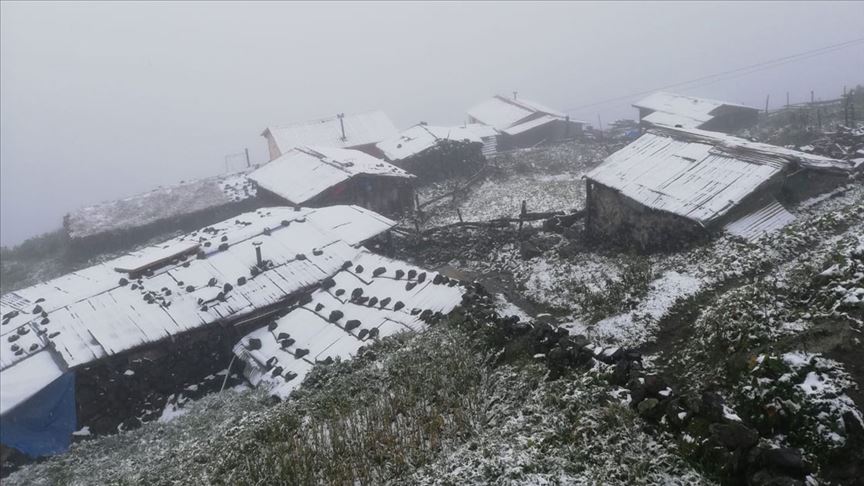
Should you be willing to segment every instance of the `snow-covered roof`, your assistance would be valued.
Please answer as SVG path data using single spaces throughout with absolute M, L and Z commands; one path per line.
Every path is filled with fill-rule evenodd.
M 729 233 L 747 240 L 755 240 L 764 235 L 781 229 L 794 221 L 795 217 L 775 199 L 771 198 L 768 203 L 761 207 L 748 213 L 725 226 L 725 230 Z
M 836 160 L 765 144 L 757 143 L 718 133 L 694 129 L 657 129 L 650 130 L 635 141 L 610 156 L 598 167 L 586 175 L 587 178 L 619 191 L 624 195 L 651 208 L 676 214 L 706 225 L 727 213 L 745 198 L 793 163 L 810 169 L 843 172 L 850 172 L 856 168 L 851 162 Z
M 335 185 L 361 174 L 402 178 L 413 178 L 414 176 L 382 160 L 357 150 L 320 147 L 298 147 L 284 154 L 248 175 L 259 186 L 295 204 L 303 204 Z
M 543 125 L 560 119 L 560 118 L 548 115 L 543 115 L 524 122 L 519 123 L 503 130 L 503 133 L 510 135 L 517 135 L 524 132 Z
M 486 125 L 491 126 L 500 131 L 504 130 L 536 116 L 547 115 L 555 119 L 566 119 L 565 114 L 532 101 L 521 99 L 513 99 L 497 95 L 485 101 L 468 110 L 468 115 L 479 122 Z
M 0 381 L 0 416 L 20 405 L 56 380 L 65 372 L 65 368 L 57 361 L 49 350 L 40 350 L 27 357 L 27 363 L 22 363 L 17 366 L 13 366 L 1 372 L 3 377 Z
M 395 161 L 401 160 L 418 154 L 437 145 L 441 140 L 462 141 L 477 143 L 483 143 L 481 138 L 472 130 L 462 127 L 449 127 L 431 126 L 420 124 L 403 131 L 396 136 L 388 139 L 377 144 L 377 148 L 382 151 L 388 160 Z
M 355 256 L 348 267 L 335 275 L 327 288 L 315 291 L 308 303 L 302 304 L 277 321 L 274 326 L 263 327 L 243 337 L 233 350 L 246 364 L 244 373 L 253 385 L 264 385 L 274 394 L 285 397 L 300 384 L 315 363 L 330 358 L 346 359 L 354 355 L 360 347 L 380 338 L 402 331 L 419 331 L 425 328 L 424 314 L 435 313 L 447 314 L 460 304 L 464 289 L 457 282 L 408 264 L 361 250 Z
M 268 127 L 261 135 L 266 136 L 271 135 L 281 153 L 285 153 L 298 146 L 318 146 L 348 148 L 377 143 L 397 134 L 397 128 L 382 110 L 364 113 L 344 116 L 341 124 L 338 116 L 331 117 L 288 125 L 276 127 Z M 342 124 L 344 124 L 344 140 L 342 134 Z
M 642 119 L 654 125 L 687 128 L 697 128 L 713 118 L 717 109 L 723 107 L 729 107 L 757 111 L 759 109 L 739 104 L 703 98 L 693 97 L 664 92 L 657 92 L 633 104 L 634 107 L 655 111 Z
M 483 139 L 490 137 L 494 137 L 498 135 L 498 130 L 491 126 L 478 123 L 469 123 L 464 125 L 463 129 L 464 128 L 472 132 L 477 136 Z
M 6 376 L 56 376 L 58 371 L 83 365 L 191 330 L 219 322 L 229 322 L 284 300 L 291 294 L 309 287 L 336 273 L 344 262 L 353 258 L 362 242 L 394 226 L 395 222 L 357 206 L 332 206 L 318 209 L 280 207 L 259 209 L 145 249 L 40 284 L 3 295 L 0 299 L 0 377 L 6 394 Z M 256 247 L 259 243 L 266 268 L 256 272 Z M 12 393 L 23 400 L 29 392 L 19 387 Z M 50 353 L 52 360 L 44 359 L 44 352 Z
M 73 238 L 82 238 L 108 232 L 121 231 L 144 226 L 160 221 L 244 200 L 256 196 L 255 186 L 240 172 L 185 182 L 175 185 L 163 187 L 141 194 L 118 200 L 106 202 L 82 208 L 69 214 L 65 223 L 68 234 Z

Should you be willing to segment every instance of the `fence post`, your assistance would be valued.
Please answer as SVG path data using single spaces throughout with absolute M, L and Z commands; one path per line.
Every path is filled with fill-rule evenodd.
M 527 203 L 524 199 L 521 204 L 521 207 L 519 219 L 518 233 L 519 239 L 521 239 L 521 235 L 524 222 L 525 215 L 527 214 Z

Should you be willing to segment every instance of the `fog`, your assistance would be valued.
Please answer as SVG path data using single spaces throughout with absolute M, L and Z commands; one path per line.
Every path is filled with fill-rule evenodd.
M 628 105 L 636 96 L 579 110 L 583 106 L 850 40 L 864 36 L 864 2 L 599 4 L 589 3 L 404 3 L 158 3 L 30 4 L 4 2 L 0 8 L 2 31 L 0 35 L 0 171 L 2 245 L 15 244 L 28 237 L 60 227 L 63 215 L 78 207 L 225 170 L 226 157 L 249 148 L 254 163 L 265 161 L 266 146 L 259 133 L 268 125 L 376 109 L 384 110 L 401 129 L 419 121 L 441 124 L 462 123 L 466 109 L 494 93 L 519 94 L 555 108 L 572 110 L 571 116 L 593 124 L 636 115 Z M 764 107 L 766 94 L 776 108 L 790 92 L 792 101 L 838 97 L 844 86 L 864 82 L 864 46 L 860 44 L 719 82 L 700 84 L 676 91 Z

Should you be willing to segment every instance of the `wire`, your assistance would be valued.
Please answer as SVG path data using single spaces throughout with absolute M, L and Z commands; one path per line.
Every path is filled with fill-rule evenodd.
M 636 97 L 667 89 L 690 85 L 694 85 L 684 89 L 690 89 L 743 76 L 789 63 L 822 55 L 858 44 L 864 43 L 864 38 L 858 38 L 852 40 L 774 59 L 739 68 L 703 76 L 697 78 L 631 94 L 608 99 L 564 110 L 568 112 L 573 112 L 618 101 L 626 101 Z

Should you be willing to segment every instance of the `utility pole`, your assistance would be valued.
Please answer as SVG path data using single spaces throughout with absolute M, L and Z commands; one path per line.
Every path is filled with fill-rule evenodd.
M 765 111 L 766 115 L 768 113 L 768 109 L 770 97 L 770 94 L 768 94 L 769 95 L 766 95 L 765 107 Z
M 251 166 L 249 152 L 248 148 L 245 148 L 245 155 L 247 164 L 247 168 L 250 168 Z
M 597 117 L 598 121 L 598 131 L 600 138 L 601 142 L 603 139 L 603 135 L 602 122 L 600 114 L 598 113 Z
M 786 93 L 786 108 L 788 109 L 790 105 L 790 95 L 788 91 Z
M 344 125 L 344 113 L 339 113 L 337 116 L 340 122 L 341 134 L 341 140 L 344 141 L 346 140 L 346 137 Z

